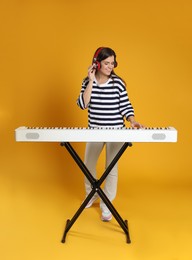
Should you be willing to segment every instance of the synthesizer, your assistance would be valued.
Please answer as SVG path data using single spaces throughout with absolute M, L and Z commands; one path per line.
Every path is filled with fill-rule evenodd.
M 142 128 L 138 129 L 132 128 L 98 128 L 64 127 L 28 127 L 22 126 L 15 129 L 15 138 L 17 142 L 177 142 L 177 130 L 173 127 L 162 127 Z

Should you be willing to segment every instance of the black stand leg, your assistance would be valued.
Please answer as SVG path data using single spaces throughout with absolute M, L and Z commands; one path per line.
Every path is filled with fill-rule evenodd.
M 111 170 L 120 158 L 128 146 L 132 146 L 132 143 L 124 143 L 123 145 L 103 174 L 99 180 L 96 180 L 89 171 L 81 159 L 70 144 L 70 143 L 66 142 L 62 142 L 60 146 L 65 146 L 68 151 L 71 155 L 82 171 L 86 177 L 90 182 L 92 185 L 92 190 L 89 194 L 84 201 L 71 220 L 68 219 L 66 225 L 62 240 L 61 242 L 64 243 L 66 238 L 67 233 L 75 222 L 90 200 L 94 195 L 97 192 L 100 197 L 109 209 L 110 211 L 126 234 L 127 242 L 127 243 L 131 243 L 128 227 L 128 222 L 127 220 L 123 221 L 123 220 L 117 211 L 107 197 L 103 191 L 100 186 L 106 178 L 110 172 Z

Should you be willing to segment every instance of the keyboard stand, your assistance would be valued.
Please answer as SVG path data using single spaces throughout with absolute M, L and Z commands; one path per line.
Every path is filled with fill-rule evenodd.
M 62 141 L 61 146 L 65 146 L 67 150 L 84 174 L 91 184 L 92 185 L 92 189 L 80 207 L 72 218 L 67 220 L 63 236 L 61 242 L 65 243 L 67 233 L 85 208 L 88 203 L 95 193 L 97 193 L 106 205 L 123 230 L 126 236 L 126 241 L 127 243 L 131 243 L 128 227 L 128 221 L 126 220 L 124 221 L 119 214 L 112 204 L 103 191 L 100 186 L 106 178 L 114 166 L 118 161 L 124 152 L 127 148 L 132 146 L 132 143 L 128 142 L 124 143 L 110 164 L 104 172 L 99 180 L 95 179 L 85 165 L 81 159 L 73 148 L 69 142 L 63 142 Z

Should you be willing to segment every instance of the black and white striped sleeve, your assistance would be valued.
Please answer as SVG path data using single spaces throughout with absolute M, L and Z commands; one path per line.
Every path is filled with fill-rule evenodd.
M 124 117 L 127 119 L 129 118 L 127 117 L 134 116 L 134 109 L 129 99 L 127 91 L 125 87 L 124 87 L 122 91 L 120 93 L 120 104 L 119 108 L 122 115 Z
M 86 109 L 87 107 L 85 105 L 83 95 L 85 90 L 88 83 L 88 82 L 85 78 L 82 83 L 81 91 L 77 100 L 77 105 L 82 109 Z

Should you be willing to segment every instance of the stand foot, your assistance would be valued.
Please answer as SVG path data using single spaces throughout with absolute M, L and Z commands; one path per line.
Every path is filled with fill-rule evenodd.
M 128 221 L 126 220 L 124 221 L 126 226 L 127 226 L 127 233 L 126 235 L 127 241 L 125 242 L 130 243 L 131 243 L 129 232 L 128 227 Z
M 70 222 L 69 218 L 66 223 L 65 229 L 61 242 L 64 243 L 65 243 L 66 237 L 68 231 L 67 228 L 69 222 Z

